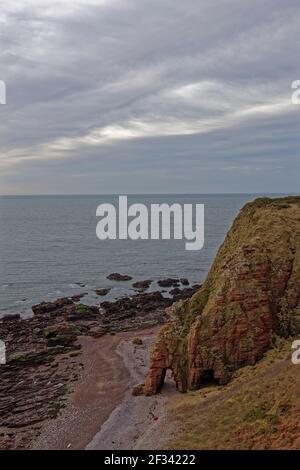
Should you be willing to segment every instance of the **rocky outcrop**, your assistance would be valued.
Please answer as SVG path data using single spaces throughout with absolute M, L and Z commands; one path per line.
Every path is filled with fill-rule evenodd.
M 138 281 L 132 284 L 133 288 L 134 288 L 138 290 L 145 290 L 149 288 L 153 281 L 151 280 L 145 280 L 141 281 Z
M 189 287 L 182 287 L 184 288 L 174 287 L 176 288 L 170 290 L 169 293 L 172 297 L 173 300 L 182 300 L 190 298 L 191 296 L 201 288 L 201 284 L 194 284 L 193 286 Z
M 108 281 L 109 280 L 118 281 L 118 282 L 123 281 L 128 281 L 132 280 L 132 277 L 128 275 L 124 275 L 119 273 L 112 273 L 107 276 Z
M 49 313 L 55 311 L 64 307 L 68 305 L 72 305 L 73 301 L 69 298 L 62 298 L 52 302 L 43 302 L 37 305 L 34 305 L 32 308 L 33 313 L 39 315 L 45 313 Z
M 83 292 L 85 293 L 76 294 L 70 297 L 70 300 L 75 303 L 80 302 L 81 299 L 87 295 L 89 294 L 87 292 Z
M 95 293 L 99 296 L 105 296 L 109 294 L 111 290 L 111 288 L 101 288 L 103 289 L 99 289 L 95 290 Z
M 174 287 L 174 288 L 179 286 L 180 280 L 178 279 L 171 278 L 167 278 L 158 281 L 158 285 L 161 287 Z
M 168 309 L 168 323 L 162 327 L 152 354 L 151 362 L 144 390 L 147 395 L 157 393 L 162 386 L 167 369 L 172 370 L 178 391 L 196 390 L 209 377 L 223 384 L 229 381 L 234 371 L 243 366 L 255 364 L 271 346 L 275 335 L 286 337 L 300 333 L 300 197 L 289 197 L 278 199 L 260 198 L 244 207 L 239 214 L 219 251 L 203 286 L 190 300 L 178 302 Z

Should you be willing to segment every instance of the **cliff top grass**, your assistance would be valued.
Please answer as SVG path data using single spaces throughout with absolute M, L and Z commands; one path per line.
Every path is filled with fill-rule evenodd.
M 178 394 L 172 397 L 169 406 L 169 416 L 174 424 L 178 423 L 179 432 L 173 440 L 168 444 L 169 449 L 184 449 L 188 450 L 207 449 L 300 449 L 300 394 L 300 366 L 293 365 L 291 361 L 291 340 L 284 340 L 279 338 L 274 348 L 267 353 L 263 359 L 254 366 L 247 366 L 236 372 L 233 380 L 226 386 L 207 386 L 199 390 L 182 395 Z

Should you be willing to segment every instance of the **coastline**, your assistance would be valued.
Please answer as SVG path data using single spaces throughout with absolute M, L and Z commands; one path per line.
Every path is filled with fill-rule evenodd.
M 24 320 L 18 315 L 3 317 L 0 321 L 0 333 L 6 344 L 6 364 L 0 367 L 0 449 L 5 450 L 30 449 L 83 449 L 90 445 L 95 445 L 99 448 L 115 446 L 119 448 L 133 446 L 143 446 L 141 438 L 138 443 L 133 434 L 133 429 L 137 429 L 140 437 L 145 434 L 144 428 L 151 430 L 156 421 L 165 417 L 165 403 L 168 386 L 158 398 L 132 397 L 132 387 L 145 381 L 152 337 L 167 319 L 166 309 L 176 300 L 189 298 L 200 286 L 185 287 L 187 280 L 164 279 L 161 284 L 173 284 L 182 283 L 182 288 L 173 287 L 173 298 L 164 298 L 161 292 L 140 292 L 132 296 L 90 307 L 78 302 L 81 298 L 63 298 L 33 306 L 33 317 Z M 124 439 L 117 442 L 110 436 L 117 427 L 113 418 L 117 412 L 121 416 L 131 414 L 133 418 L 123 430 Z M 135 337 L 143 338 L 141 347 L 132 344 Z M 101 431 L 105 422 L 106 433 Z M 97 441 L 92 442 L 97 434 Z
M 139 332 L 139 336 L 142 340 L 143 344 L 136 346 L 127 339 L 123 339 L 118 345 L 117 350 L 129 374 L 128 381 L 129 387 L 122 401 L 114 410 L 90 443 L 86 446 L 86 450 L 135 450 L 160 449 L 164 447 L 174 434 L 176 429 L 173 424 L 169 422 L 167 415 L 167 408 L 168 402 L 171 396 L 176 393 L 174 383 L 167 380 L 163 391 L 159 394 L 151 397 L 141 396 L 133 396 L 132 391 L 132 387 L 138 383 L 143 383 L 145 379 L 149 363 L 149 353 L 152 345 L 155 339 L 154 332 L 145 335 L 145 332 Z
M 142 378 L 147 363 L 139 364 L 139 358 L 134 352 L 138 348 L 132 344 L 132 339 L 138 336 L 144 340 L 147 346 L 151 344 L 158 327 L 131 332 L 122 332 L 112 336 L 108 335 L 95 339 L 87 337 L 78 338 L 83 348 L 80 360 L 84 366 L 80 380 L 75 384 L 74 389 L 68 400 L 67 406 L 57 418 L 46 423 L 40 435 L 34 442 L 30 449 L 39 450 L 75 450 L 87 448 L 110 448 L 115 445 L 113 441 L 117 442 L 115 434 L 116 417 L 118 421 L 130 402 L 136 401 L 144 397 L 131 397 L 131 388 L 137 378 Z M 146 397 L 143 408 L 144 410 L 150 402 Z M 131 365 L 128 361 L 131 354 L 134 359 Z M 158 399 L 157 401 L 162 405 L 162 400 Z M 120 420 L 117 427 L 120 428 Z

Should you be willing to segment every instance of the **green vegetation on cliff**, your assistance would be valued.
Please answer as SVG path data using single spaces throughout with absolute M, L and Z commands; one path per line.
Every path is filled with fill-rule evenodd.
M 173 396 L 168 409 L 169 420 L 178 428 L 178 433 L 168 444 L 168 449 L 236 449 L 300 449 L 300 366 L 293 365 L 291 361 L 291 341 L 277 338 L 275 345 L 266 354 L 264 358 L 255 365 L 242 368 L 235 373 L 231 382 L 223 386 L 207 385 L 199 390 Z

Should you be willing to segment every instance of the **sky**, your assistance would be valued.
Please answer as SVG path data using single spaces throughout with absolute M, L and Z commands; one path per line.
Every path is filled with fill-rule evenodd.
M 300 105 L 292 105 L 292 81 L 300 79 L 300 4 L 297 0 L 73 0 L 16 0 L 0 3 L 0 79 L 6 83 L 6 105 L 0 104 L 0 194 L 76 194 L 187 193 L 299 193 L 300 161 L 299 157 Z

